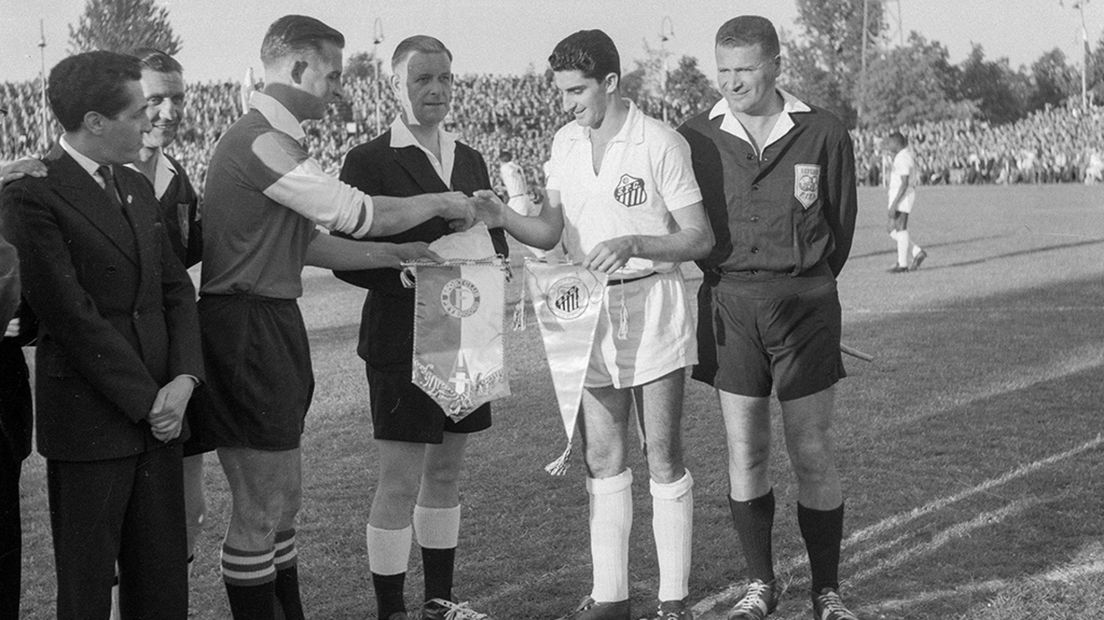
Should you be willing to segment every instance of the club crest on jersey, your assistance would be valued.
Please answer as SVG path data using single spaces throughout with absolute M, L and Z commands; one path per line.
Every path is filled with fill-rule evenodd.
M 795 164 L 794 169 L 794 197 L 807 209 L 818 199 L 819 191 L 820 165 L 812 164 Z
M 547 297 L 547 304 L 550 311 L 559 318 L 569 320 L 577 318 L 585 312 L 590 302 L 589 294 L 583 282 L 578 278 L 569 276 L 556 281 L 549 287 Z
M 446 283 L 441 291 L 440 298 L 442 307 L 447 314 L 455 318 L 465 318 L 471 316 L 478 310 L 480 303 L 480 293 L 478 289 L 471 281 L 461 278 L 456 278 Z
M 642 204 L 647 200 L 647 196 L 644 185 L 643 179 L 637 178 L 627 174 L 623 174 L 620 179 L 618 186 L 614 189 L 614 196 L 617 201 L 627 207 L 634 207 Z

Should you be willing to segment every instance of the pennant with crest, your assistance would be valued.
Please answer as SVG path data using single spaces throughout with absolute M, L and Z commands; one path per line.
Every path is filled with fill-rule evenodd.
M 581 397 L 608 276 L 604 273 L 595 272 L 574 264 L 525 260 L 525 280 L 540 330 L 556 394 L 562 422 L 567 438 L 567 448 L 561 456 L 545 468 L 552 475 L 564 475 L 572 449 L 572 440 L 580 409 Z M 515 315 L 515 328 L 525 323 Z
M 486 227 L 482 225 L 466 232 L 449 235 L 429 247 L 445 258 L 441 263 L 417 262 L 406 265 L 413 273 L 415 291 L 414 342 L 412 381 L 435 401 L 452 420 L 459 421 L 483 404 L 511 394 L 504 363 L 503 324 L 505 305 L 505 282 L 508 265 L 505 259 L 495 255 Z M 484 258 L 471 258 L 482 253 Z

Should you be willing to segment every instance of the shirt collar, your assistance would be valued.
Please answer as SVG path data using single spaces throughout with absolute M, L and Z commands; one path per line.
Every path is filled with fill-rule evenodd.
M 177 173 L 176 169 L 171 164 L 163 152 L 160 148 L 155 151 L 156 164 L 155 162 L 154 190 L 157 198 L 161 200 Z M 125 167 L 141 172 L 134 163 L 129 163 Z
M 391 134 L 390 147 L 395 148 L 403 148 L 413 146 L 424 149 L 401 118 L 396 118 L 390 126 Z M 438 127 L 438 132 L 440 144 L 442 151 L 453 148 L 458 137 L 458 134 L 447 131 Z
M 59 142 L 64 151 L 70 155 L 98 184 L 104 181 L 99 177 L 97 171 L 101 164 L 93 160 L 77 150 L 68 141 L 64 135 L 62 135 Z
M 632 100 L 624 99 L 628 106 L 628 111 L 623 125 L 618 132 L 610 141 L 611 143 L 620 141 L 641 144 L 644 140 L 644 115 Z M 591 128 L 581 126 L 573 122 L 575 131 L 568 134 L 568 138 L 574 140 L 590 140 Z
M 255 91 L 251 94 L 249 103 L 250 107 L 261 113 L 275 129 L 287 134 L 297 141 L 302 141 L 306 135 L 298 119 L 281 103 L 271 96 L 259 91 Z
M 793 95 L 781 89 L 775 89 L 783 99 L 783 110 L 765 144 L 760 147 L 762 149 L 786 135 L 795 125 L 792 114 L 812 112 L 812 110 L 808 105 Z M 722 98 L 714 105 L 709 114 L 709 118 L 713 119 L 723 115 L 720 129 L 750 143 L 751 141 L 745 129 L 732 113 L 726 99 Z

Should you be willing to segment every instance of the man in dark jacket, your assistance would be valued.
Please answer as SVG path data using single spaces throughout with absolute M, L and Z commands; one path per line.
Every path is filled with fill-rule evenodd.
M 58 587 L 56 616 L 60 618 L 107 617 L 117 558 L 123 618 L 187 618 L 187 589 L 180 437 L 187 434 L 183 415 L 194 387 L 203 377 L 194 289 L 165 234 L 149 182 L 121 165 L 135 160 L 149 126 L 137 59 L 108 52 L 91 52 L 64 59 L 51 72 L 48 93 L 51 107 L 66 132 L 46 158 L 47 178 L 25 178 L 5 187 L 0 197 L 4 221 L 19 254 L 24 295 L 40 320 L 36 383 L 38 451 L 47 459 L 47 478 Z

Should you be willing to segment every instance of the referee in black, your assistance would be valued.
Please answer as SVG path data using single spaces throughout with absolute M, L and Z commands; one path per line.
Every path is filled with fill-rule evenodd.
M 699 297 L 699 363 L 692 376 L 717 388 L 727 434 L 731 511 L 747 564 L 749 584 L 727 618 L 761 620 L 775 609 L 780 592 L 774 576 L 770 538 L 776 504 L 768 476 L 771 429 L 768 398 L 774 390 L 781 404 L 787 447 L 798 482 L 798 522 L 810 558 L 813 612 L 819 620 L 856 620 L 840 600 L 838 570 L 842 534 L 843 502 L 831 435 L 836 382 L 845 376 L 840 351 L 841 311 L 835 282 L 850 251 L 857 207 L 853 147 L 846 128 L 828 112 L 809 105 L 775 86 L 781 67 L 779 40 L 771 22 L 758 16 L 740 16 L 723 24 L 715 37 L 718 80 L 723 99 L 679 128 L 691 146 L 694 167 L 717 243 L 711 255 L 699 263 L 705 274 Z

